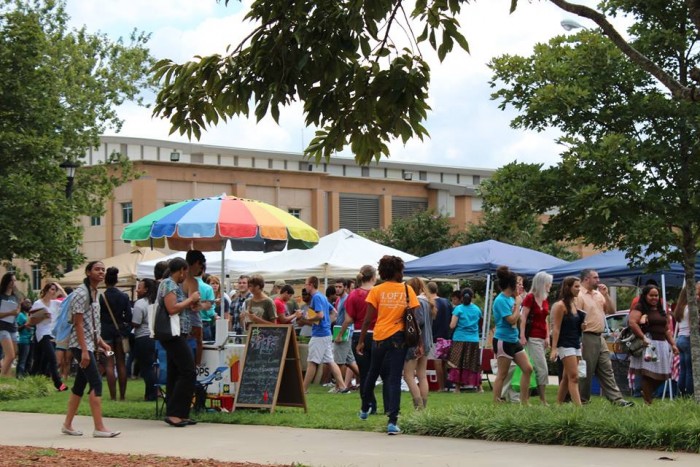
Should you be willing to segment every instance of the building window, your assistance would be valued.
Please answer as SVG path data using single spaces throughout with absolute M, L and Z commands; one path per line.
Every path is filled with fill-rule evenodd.
M 474 186 L 478 186 L 480 184 L 480 180 L 481 180 L 479 175 L 473 175 L 473 184 Z
M 273 159 L 268 159 L 268 169 L 273 169 Z
M 306 162 L 299 162 L 299 170 L 302 171 L 313 171 L 313 167 L 310 163 Z
M 340 228 L 344 228 L 357 233 L 365 232 L 380 227 L 380 205 L 378 197 L 364 197 L 347 195 L 340 197 Z
M 361 167 L 361 176 L 364 177 L 370 177 L 370 168 L 368 167 Z
M 428 204 L 427 199 L 413 198 L 404 198 L 392 197 L 392 221 L 409 217 L 417 212 L 423 211 L 428 208 Z
M 419 171 L 419 180 L 423 181 L 427 181 L 427 171 Z
M 99 216 L 91 216 L 90 221 L 90 225 L 93 226 L 100 226 L 101 224 L 101 217 Z
M 301 209 L 299 208 L 289 208 L 288 211 L 289 214 L 299 219 L 301 218 Z
M 33 266 L 32 264 L 32 290 L 37 290 L 41 289 L 41 284 L 42 274 L 41 267 L 38 265 L 34 264 Z
M 122 223 L 124 224 L 128 224 L 133 222 L 133 207 L 131 202 L 126 202 L 128 203 L 121 203 L 122 211 Z

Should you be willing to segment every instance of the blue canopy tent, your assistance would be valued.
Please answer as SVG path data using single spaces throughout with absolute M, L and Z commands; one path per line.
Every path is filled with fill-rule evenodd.
M 490 300 L 493 286 L 491 277 L 499 266 L 505 265 L 518 275 L 531 276 L 544 269 L 566 265 L 566 261 L 544 253 L 492 240 L 488 240 L 437 252 L 406 263 L 404 273 L 408 276 L 435 277 L 464 277 L 486 276 L 486 293 L 484 307 L 484 316 L 480 346 L 483 350 L 490 328 Z
M 649 279 L 655 279 L 659 285 L 663 282 L 670 285 L 679 286 L 683 284 L 684 278 L 684 271 L 681 264 L 674 263 L 657 272 L 648 272 L 644 266 L 630 266 L 629 261 L 625 256 L 625 252 L 621 250 L 611 250 L 559 266 L 546 268 L 547 272 L 553 275 L 556 283 L 567 276 L 578 276 L 583 269 L 593 269 L 597 271 L 601 279 L 609 286 L 641 286 Z M 700 279 L 700 272 L 696 261 L 696 279 Z
M 457 277 L 483 276 L 494 273 L 499 266 L 506 265 L 517 274 L 531 276 L 541 270 L 566 265 L 566 261 L 544 253 L 492 240 L 476 243 L 449 249 L 434 253 L 406 263 L 405 274 L 409 276 L 438 277 L 452 276 Z

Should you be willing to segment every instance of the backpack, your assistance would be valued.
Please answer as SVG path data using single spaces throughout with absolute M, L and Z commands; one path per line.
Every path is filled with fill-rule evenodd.
M 57 342 L 65 341 L 69 339 L 73 329 L 73 324 L 72 315 L 70 311 L 70 305 L 76 293 L 77 288 L 67 296 L 61 303 L 58 315 L 53 327 L 52 334 L 55 338 Z

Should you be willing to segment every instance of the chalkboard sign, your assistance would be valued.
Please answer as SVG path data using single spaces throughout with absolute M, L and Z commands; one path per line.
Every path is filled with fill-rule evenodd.
M 291 325 L 252 325 L 249 331 L 242 372 L 236 396 L 235 407 L 249 407 L 268 408 L 273 412 L 276 405 L 286 405 L 306 408 L 298 351 L 295 334 Z

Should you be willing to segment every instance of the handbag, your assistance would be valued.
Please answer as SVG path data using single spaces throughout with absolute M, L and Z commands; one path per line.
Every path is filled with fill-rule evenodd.
M 108 300 L 106 296 L 102 295 L 101 297 L 104 301 L 107 307 L 109 313 L 111 317 L 116 329 L 119 330 L 120 326 L 118 325 Z M 121 341 L 122 347 L 124 354 L 130 353 L 130 344 L 129 337 L 122 336 Z
M 629 326 L 626 326 L 620 333 L 619 340 L 622 351 L 627 353 L 632 356 L 638 357 L 642 356 L 644 349 L 644 340 L 640 338 L 635 334 L 634 334 Z
M 420 343 L 420 328 L 414 310 L 409 307 L 409 298 L 407 285 L 404 282 L 406 299 L 406 306 L 404 314 L 405 336 L 405 342 L 408 347 L 417 347 Z
M 158 305 L 155 312 L 155 317 L 153 326 L 155 339 L 162 341 L 170 340 L 176 337 L 180 336 L 180 318 L 179 314 L 170 315 L 167 311 L 162 297 L 160 297 L 158 301 Z
M 577 367 L 578 373 L 578 377 L 582 379 L 587 377 L 587 366 L 586 361 L 582 359 L 578 361 L 578 369 Z

